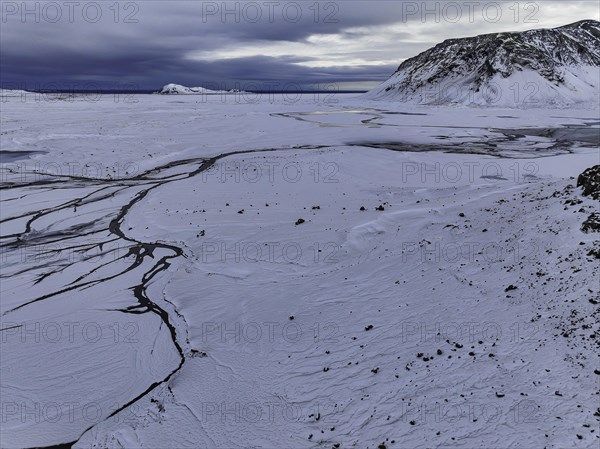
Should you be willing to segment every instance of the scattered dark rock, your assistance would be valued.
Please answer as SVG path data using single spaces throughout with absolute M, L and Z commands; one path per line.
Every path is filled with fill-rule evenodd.
M 365 326 L 365 331 L 369 331 L 373 329 L 373 325 L 372 324 L 368 324 L 370 325 Z
M 207 353 L 205 352 L 194 349 L 191 349 L 191 353 L 192 357 L 207 357 Z
M 305 223 L 305 220 L 300 218 L 295 222 L 295 224 L 296 226 L 301 224 Z
M 151 398 L 151 402 L 157 405 L 159 412 L 164 412 L 164 407 L 162 403 L 160 401 L 153 398 Z
M 506 289 L 505 287 L 505 292 L 512 291 L 512 290 L 516 290 L 517 288 L 517 287 L 511 284 L 512 285 L 509 285 Z
M 587 256 L 595 257 L 596 259 L 600 259 L 600 247 L 598 248 L 592 248 L 587 254 Z

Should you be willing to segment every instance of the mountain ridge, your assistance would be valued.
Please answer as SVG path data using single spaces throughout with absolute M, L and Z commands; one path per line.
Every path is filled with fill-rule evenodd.
M 213 90 L 202 87 L 189 87 L 173 83 L 171 83 L 162 87 L 157 93 L 163 95 L 190 95 L 213 94 L 225 94 L 242 93 L 244 92 L 236 89 L 226 90 Z
M 592 105 L 598 102 L 600 83 L 600 22 L 588 19 L 555 28 L 530 30 L 522 32 L 509 32 L 491 33 L 470 37 L 448 39 L 417 55 L 402 62 L 389 79 L 364 95 L 370 99 L 391 99 L 420 104 L 464 104 L 516 107 Z

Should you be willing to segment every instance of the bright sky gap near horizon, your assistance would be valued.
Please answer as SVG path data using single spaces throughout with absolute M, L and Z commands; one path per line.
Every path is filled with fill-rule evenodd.
M 157 89 L 168 83 L 222 89 L 239 88 L 248 90 L 325 89 L 333 82 L 338 89 L 368 89 L 389 77 L 401 62 L 446 39 L 487 33 L 556 27 L 585 19 L 600 19 L 600 3 L 595 1 L 574 1 L 566 3 L 555 1 L 436 1 L 375 1 L 371 2 L 341 1 L 255 1 L 237 2 L 171 1 L 74 2 L 62 1 L 22 2 L 2 0 L 1 4 L 0 51 L 0 83 L 7 88 L 46 89 Z

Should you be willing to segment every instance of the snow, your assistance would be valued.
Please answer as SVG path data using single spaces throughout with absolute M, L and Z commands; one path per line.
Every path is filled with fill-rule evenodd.
M 591 19 L 552 29 L 542 29 L 508 33 L 496 33 L 458 39 L 449 39 L 418 55 L 403 62 L 398 69 L 389 79 L 365 94 L 364 99 L 401 101 L 408 104 L 443 105 L 462 105 L 499 108 L 559 108 L 598 109 L 600 104 L 600 23 Z
M 477 73 L 467 76 L 450 76 L 432 84 L 427 84 L 413 92 L 408 92 L 389 88 L 400 84 L 406 80 L 404 72 L 395 73 L 389 80 L 364 95 L 366 99 L 374 99 L 395 100 L 410 104 L 448 104 L 502 108 L 561 108 L 596 109 L 600 107 L 600 66 L 571 66 L 560 70 L 565 83 L 558 84 L 551 82 L 532 69 L 523 69 L 505 77 L 498 73 L 478 89 L 474 88 Z M 426 79 L 427 73 L 421 78 Z
M 28 94 L 31 95 L 31 92 L 25 91 L 26 90 L 10 89 L 0 89 L 0 101 L 4 101 L 9 97 L 23 97 Z
M 158 93 L 162 94 L 171 95 L 190 95 L 207 94 L 211 94 L 240 93 L 240 90 L 213 90 L 201 87 L 188 87 L 177 84 L 170 83 L 162 87 L 162 89 Z
M 598 111 L 538 109 L 535 114 L 522 109 L 422 106 L 369 100 L 352 95 L 284 97 L 240 94 L 224 96 L 136 96 L 125 99 L 108 94 L 93 102 L 75 98 L 62 101 L 10 98 L 2 106 L 0 146 L 24 157 L 2 165 L 2 218 L 1 347 L 2 447 L 42 447 L 75 441 L 74 448 L 113 447 L 341 447 L 594 447 L 598 442 L 598 305 L 598 264 L 588 253 L 599 245 L 597 235 L 579 230 L 597 204 L 570 186 L 584 169 L 598 163 Z

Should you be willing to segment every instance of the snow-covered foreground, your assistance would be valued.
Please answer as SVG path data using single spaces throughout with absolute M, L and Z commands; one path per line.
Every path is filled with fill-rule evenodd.
M 304 448 L 309 447 L 595 447 L 598 443 L 599 327 L 598 236 L 579 229 L 598 204 L 583 196 L 572 178 L 598 162 L 598 111 L 514 110 L 412 107 L 345 96 L 262 97 L 249 104 L 250 96 L 172 97 L 156 96 L 76 98 L 63 102 L 29 94 L 3 98 L 0 146 L 7 159 L 2 172 L 1 375 L 2 447 L 37 447 L 76 442 L 74 447 Z

